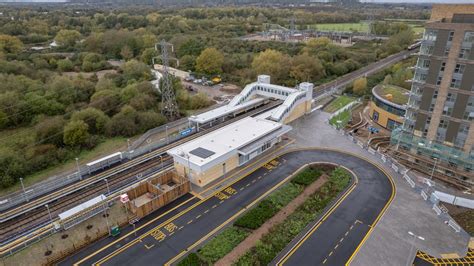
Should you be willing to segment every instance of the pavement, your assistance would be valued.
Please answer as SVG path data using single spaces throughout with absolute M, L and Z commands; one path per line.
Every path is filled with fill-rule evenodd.
M 350 265 L 406 265 L 409 260 L 414 261 L 416 250 L 423 251 L 432 256 L 440 258 L 449 254 L 457 254 L 462 257 L 466 255 L 470 236 L 463 232 L 457 233 L 440 219 L 418 192 L 414 191 L 404 180 L 387 165 L 383 164 L 379 158 L 362 149 L 351 141 L 347 137 L 340 134 L 326 123 L 330 115 L 321 111 L 314 112 L 292 123 L 294 129 L 288 135 L 295 140 L 292 148 L 305 147 L 325 147 L 355 153 L 380 166 L 393 177 L 396 187 L 396 196 L 388 209 L 365 242 Z M 409 230 L 425 238 L 424 241 L 413 241 L 408 232 Z

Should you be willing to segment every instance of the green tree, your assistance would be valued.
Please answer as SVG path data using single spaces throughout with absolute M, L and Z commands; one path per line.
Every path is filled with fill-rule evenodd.
M 57 34 L 55 38 L 55 40 L 59 45 L 67 47 L 72 47 L 80 40 L 81 36 L 81 35 L 78 31 L 74 30 L 61 29 Z
M 66 145 L 74 147 L 84 146 L 87 142 L 89 137 L 88 128 L 88 124 L 81 120 L 75 120 L 77 121 L 72 121 L 67 124 L 64 128 L 64 135 L 63 140 Z
M 72 121 L 84 121 L 88 126 L 88 132 L 91 134 L 101 134 L 105 132 L 105 128 L 107 123 L 108 123 L 109 118 L 100 110 L 90 107 L 85 109 L 74 113 L 71 118 Z
M 367 88 L 367 79 L 364 77 L 356 79 L 353 83 L 353 92 L 357 95 L 361 96 L 364 95 L 365 91 Z
M 222 72 L 222 66 L 224 62 L 224 58 L 223 54 L 216 49 L 214 48 L 205 48 L 207 49 L 203 50 L 196 60 L 196 70 L 201 73 L 209 74 L 209 75 L 213 74 L 217 74 Z
M 4 54 L 10 53 L 15 54 L 20 52 L 23 48 L 23 44 L 20 39 L 16 37 L 8 35 L 2 34 L 0 34 L 0 53 L 6 53 Z
M 2 129 L 6 127 L 8 123 L 8 117 L 4 112 L 0 110 L 0 129 Z
M 60 71 L 70 71 L 72 70 L 74 66 L 71 60 L 67 59 L 57 60 L 57 66 Z
M 90 106 L 100 110 L 109 115 L 112 115 L 116 113 L 118 108 L 119 108 L 120 102 L 120 96 L 116 91 L 105 89 L 106 90 L 101 90 L 93 94 L 91 98 Z
M 279 83 L 288 78 L 289 70 L 289 57 L 281 52 L 270 49 L 268 49 L 263 52 L 259 53 L 252 61 L 252 68 L 255 74 L 259 75 L 264 74 L 270 75 L 272 80 L 276 83 Z
M 148 80 L 152 77 L 151 76 L 150 68 L 145 64 L 136 60 L 131 60 L 122 65 L 122 69 L 124 76 L 127 80 L 135 80 L 137 81 Z
M 119 113 L 113 116 L 108 125 L 108 134 L 111 136 L 133 136 L 139 132 L 138 119 L 138 113 L 133 107 L 129 106 L 124 106 Z
M 133 52 L 132 50 L 131 50 L 129 46 L 125 45 L 126 46 L 122 47 L 120 54 L 122 58 L 123 59 L 127 61 L 134 57 Z

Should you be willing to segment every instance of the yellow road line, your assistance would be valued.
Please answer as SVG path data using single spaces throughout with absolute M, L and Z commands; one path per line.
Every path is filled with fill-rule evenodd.
M 224 189 L 217 191 L 210 195 L 205 199 L 198 202 L 169 219 L 163 223 L 154 228 L 150 230 L 146 233 L 139 237 L 139 239 L 142 239 L 150 234 L 153 230 L 158 229 L 162 227 L 166 224 L 178 218 L 201 204 L 214 197 L 218 193 L 222 192 Z M 132 246 L 137 241 L 135 240 L 114 251 L 98 261 L 96 264 L 99 265 L 114 256 L 122 252 Z M 230 186 L 241 180 L 254 172 L 273 159 L 273 156 L 271 160 L 265 161 L 258 166 L 242 176 L 231 182 Z M 118 240 L 113 242 L 106 246 L 107 247 L 102 248 L 78 262 L 74 264 L 76 266 L 100 252 L 105 249 L 116 243 Z M 269 157 L 293 142 L 293 140 L 278 148 L 274 151 L 261 159 L 261 160 Z M 258 163 L 260 160 L 249 165 L 241 170 L 242 171 Z M 148 224 L 152 222 L 158 218 L 155 219 L 147 223 Z M 216 187 L 219 183 L 215 184 Z M 234 174 L 240 173 L 240 171 Z
M 294 176 L 293 174 L 288 176 L 278 183 L 276 184 L 259 197 L 247 205 L 243 208 L 214 229 L 210 232 L 194 243 L 176 256 L 172 258 L 172 259 L 165 263 L 165 265 L 170 265 L 175 262 L 185 254 L 197 246 L 204 241 L 217 232 L 231 221 L 237 217 L 257 203 L 265 197 L 277 189 L 282 185 L 285 183 Z M 299 169 L 295 172 L 299 172 L 300 169 Z M 306 165 L 302 167 L 302 168 L 306 167 Z
M 314 228 L 313 228 L 308 232 L 306 234 L 303 238 L 299 240 L 297 244 L 292 247 L 289 252 L 286 253 L 280 260 L 277 264 L 278 265 L 283 265 L 296 251 L 320 226 L 322 222 L 326 220 L 348 196 L 354 190 L 358 183 L 358 178 L 353 171 L 343 166 L 339 166 L 344 168 L 350 172 L 353 176 L 355 180 L 351 185 L 348 190 L 347 189 L 344 193 L 336 202 L 323 216 Z M 347 235 L 348 231 L 346 234 Z

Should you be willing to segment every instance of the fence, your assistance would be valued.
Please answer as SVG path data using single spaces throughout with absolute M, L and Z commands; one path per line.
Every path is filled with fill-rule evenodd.
M 422 177 L 420 181 L 416 176 L 411 176 L 411 174 L 407 168 L 389 156 L 380 152 L 380 150 L 376 151 L 364 143 L 356 139 L 343 130 L 332 126 L 336 130 L 337 130 L 343 135 L 347 136 L 349 140 L 376 157 L 380 159 L 383 163 L 389 167 L 408 183 L 412 189 L 421 195 L 425 202 L 429 205 L 442 221 L 449 225 L 455 232 L 460 233 L 467 234 L 452 218 L 445 207 L 439 204 L 440 201 L 445 201 L 453 204 L 470 208 L 474 208 L 474 201 L 458 197 L 434 190 L 434 181 Z M 416 179 L 419 182 L 415 182 Z

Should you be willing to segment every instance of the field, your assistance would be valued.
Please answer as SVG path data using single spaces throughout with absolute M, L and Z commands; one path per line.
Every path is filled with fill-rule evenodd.
M 347 96 L 341 95 L 343 96 L 340 96 L 333 101 L 327 106 L 324 109 L 324 111 L 329 113 L 333 113 L 345 106 L 351 102 L 355 100 L 356 99 Z
M 311 25 L 310 27 L 311 29 L 315 29 L 323 31 L 339 31 L 356 32 L 360 32 L 364 33 L 368 32 L 369 24 L 366 22 L 360 22 L 358 23 L 337 23 L 319 24 Z M 416 34 L 420 34 L 423 33 L 424 29 L 422 23 L 410 23 L 410 21 L 405 22 L 411 27 Z M 399 22 L 403 22 L 405 21 L 401 21 Z

